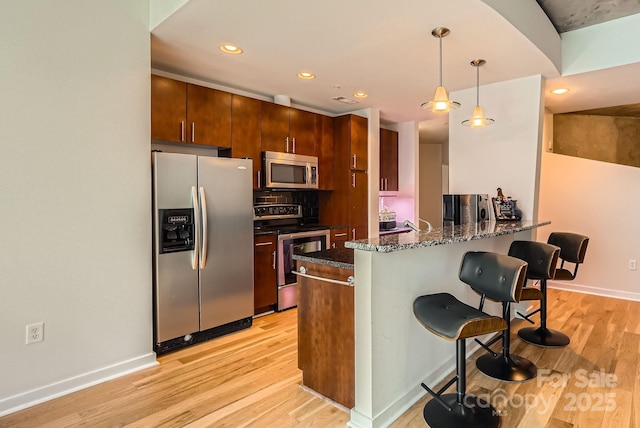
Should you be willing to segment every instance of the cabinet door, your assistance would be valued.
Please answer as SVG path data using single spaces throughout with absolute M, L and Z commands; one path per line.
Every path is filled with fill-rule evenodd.
M 344 243 L 350 239 L 349 228 L 342 228 L 340 229 L 331 229 L 330 234 L 331 245 L 330 243 L 331 248 L 344 248 Z
M 174 142 L 186 142 L 186 107 L 187 87 L 186 83 L 163 77 L 151 75 L 151 139 Z
M 334 175 L 333 170 L 334 151 L 333 136 L 334 130 L 332 117 L 317 115 L 316 120 L 316 150 L 319 162 L 319 190 L 333 190 L 333 179 Z
M 225 92 L 196 85 L 188 84 L 187 89 L 187 107 L 188 143 L 221 147 L 231 147 L 231 94 Z
M 368 122 L 366 118 L 352 115 L 350 121 L 350 168 L 354 170 L 366 170 L 367 168 L 368 153 L 367 149 L 368 139 Z
M 232 95 L 231 140 L 231 149 L 232 157 L 237 158 L 251 158 L 253 161 L 253 188 L 256 189 L 260 188 L 261 168 L 262 168 L 260 134 L 261 102 L 258 100 L 234 94 Z
M 380 191 L 398 191 L 398 132 L 380 128 Z
M 368 209 L 367 186 L 367 174 L 363 171 L 351 171 L 351 184 L 349 188 L 349 226 L 352 230 L 352 235 L 349 239 L 366 239 L 368 235 L 367 225 L 368 227 Z
M 263 151 L 290 152 L 292 143 L 289 139 L 289 107 L 263 101 L 261 104 L 261 142 Z
M 304 155 L 317 156 L 315 140 L 315 126 L 316 114 L 309 112 L 300 110 L 293 108 L 289 108 L 289 133 L 290 145 L 289 152 Z
M 259 236 L 254 238 L 254 314 L 258 314 L 264 312 L 274 309 L 277 301 L 276 257 L 276 236 L 268 235 L 270 236 Z

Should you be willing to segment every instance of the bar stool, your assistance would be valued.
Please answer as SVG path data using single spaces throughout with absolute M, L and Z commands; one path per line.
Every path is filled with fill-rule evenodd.
M 529 279 L 536 279 L 540 281 L 540 289 L 525 287 L 520 300 L 540 300 L 540 308 L 526 315 L 518 313 L 527 321 L 534 324 L 530 317 L 536 313 L 540 312 L 540 328 L 529 327 L 519 330 L 518 335 L 521 339 L 528 343 L 544 347 L 564 347 L 570 343 L 569 337 L 561 332 L 547 328 L 547 280 L 575 280 L 579 265 L 584 261 L 589 238 L 583 235 L 564 232 L 554 232 L 549 236 L 548 244 L 559 248 L 559 254 L 546 275 L 542 275 L 542 269 Z M 564 268 L 564 261 L 575 264 L 573 273 Z M 561 261 L 560 269 L 556 267 L 558 257 Z
M 475 396 L 466 394 L 466 339 L 472 337 L 504 330 L 507 326 L 503 318 L 491 315 L 461 302 L 447 292 L 420 296 L 414 300 L 413 311 L 416 318 L 430 332 L 444 339 L 456 342 L 456 375 L 436 393 L 423 383 L 420 384 L 434 398 L 425 405 L 423 412 L 424 419 L 432 428 L 443 427 L 499 427 L 500 417 L 489 403 Z M 481 295 L 484 302 L 485 296 L 495 300 L 510 300 L 519 295 L 525 281 L 527 263 L 509 256 L 486 252 L 467 252 L 463 257 L 458 278 Z M 456 383 L 456 393 L 441 395 L 454 383 Z
M 536 378 L 537 368 L 531 361 L 518 355 L 510 354 L 511 312 L 511 303 L 520 301 L 524 292 L 540 292 L 540 290 L 523 288 L 520 296 L 516 296 L 515 300 L 502 301 L 502 315 L 507 327 L 501 335 L 497 336 L 486 344 L 477 339 L 474 340 L 490 353 L 479 357 L 476 361 L 476 365 L 479 371 L 492 378 L 505 381 L 516 382 L 522 382 Z M 538 279 L 549 274 L 549 271 L 553 272 L 558 256 L 559 248 L 543 243 L 526 241 L 513 241 L 507 254 L 527 262 L 526 279 Z M 496 353 L 489 347 L 501 339 L 502 341 L 502 351 L 500 355 Z

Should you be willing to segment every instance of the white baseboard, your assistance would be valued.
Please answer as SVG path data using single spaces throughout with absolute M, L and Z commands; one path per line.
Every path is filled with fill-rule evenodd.
M 576 282 L 560 281 L 548 281 L 548 287 L 550 288 L 587 294 L 588 294 L 633 301 L 640 301 L 640 293 L 623 291 L 587 286 L 575 283 Z
M 50 400 L 94 385 L 138 371 L 158 364 L 155 353 L 150 353 L 132 359 L 76 376 L 29 391 L 6 398 L 0 399 L 0 417 Z

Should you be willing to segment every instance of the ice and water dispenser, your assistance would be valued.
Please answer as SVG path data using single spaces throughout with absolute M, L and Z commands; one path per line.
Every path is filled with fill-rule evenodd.
M 194 247 L 195 230 L 194 223 L 194 210 L 190 208 L 188 209 L 159 209 L 159 216 L 161 228 L 160 245 L 160 254 L 183 251 L 192 251 Z

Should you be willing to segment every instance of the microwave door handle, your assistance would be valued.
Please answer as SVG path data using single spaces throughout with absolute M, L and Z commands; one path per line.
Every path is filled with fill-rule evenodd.
M 195 227 L 195 237 L 194 248 L 192 256 L 192 269 L 195 270 L 198 268 L 199 251 L 200 233 L 200 226 L 199 205 L 197 191 L 196 186 L 192 186 L 191 192 L 193 209 L 194 213 Z
M 199 187 L 202 210 L 201 209 L 202 221 L 202 245 L 201 252 L 200 269 L 204 269 L 206 266 L 207 257 L 208 239 L 208 232 L 207 209 L 207 205 L 205 192 L 203 187 Z

